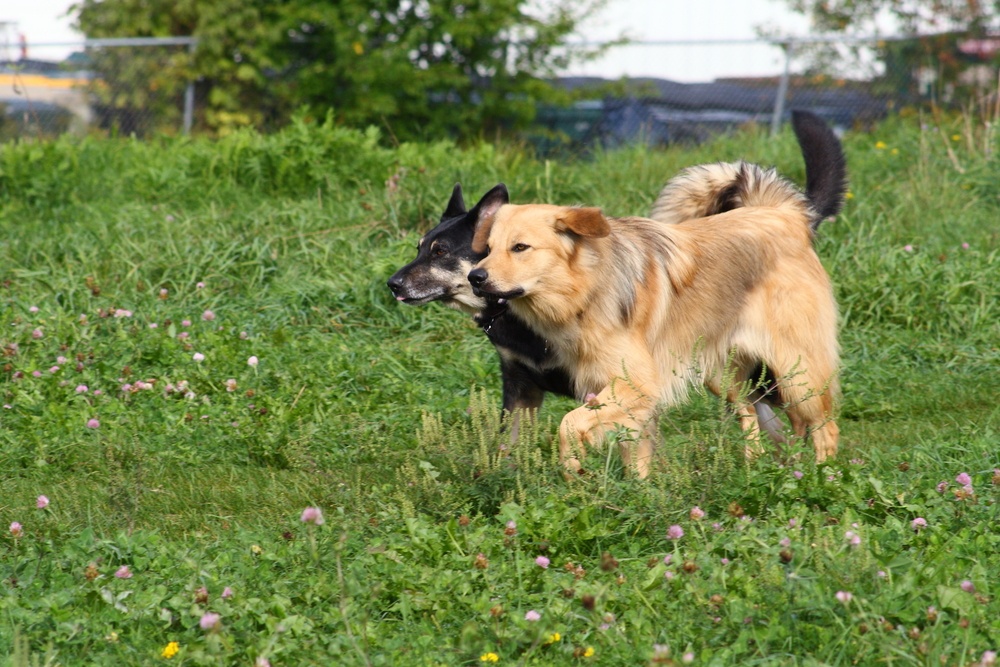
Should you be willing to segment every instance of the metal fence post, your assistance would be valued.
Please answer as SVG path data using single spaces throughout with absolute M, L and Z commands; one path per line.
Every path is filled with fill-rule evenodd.
M 794 42 L 788 41 L 781 44 L 785 57 L 784 69 L 779 82 L 771 124 L 771 135 L 774 136 L 779 133 L 784 112 L 785 102 L 787 95 L 789 85 L 791 60 L 794 53 Z
M 184 97 L 183 122 L 182 131 L 184 135 L 189 135 L 193 125 L 194 101 L 194 80 L 193 78 L 187 82 Z M 188 50 L 193 62 L 193 56 L 196 48 L 197 42 L 193 42 L 188 45 Z

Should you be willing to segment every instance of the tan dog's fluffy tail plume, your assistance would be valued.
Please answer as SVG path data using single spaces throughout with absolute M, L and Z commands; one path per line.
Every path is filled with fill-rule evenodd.
M 847 186 L 845 158 L 839 140 L 823 120 L 811 112 L 793 111 L 792 124 L 805 161 L 807 182 L 804 194 L 791 182 L 778 175 L 776 171 L 742 161 L 694 166 L 684 170 L 665 185 L 653 206 L 650 217 L 656 221 L 672 224 L 695 218 L 705 217 L 748 206 L 765 206 L 776 207 L 795 202 L 807 208 L 810 227 L 814 231 L 822 221 L 837 214 L 842 207 Z

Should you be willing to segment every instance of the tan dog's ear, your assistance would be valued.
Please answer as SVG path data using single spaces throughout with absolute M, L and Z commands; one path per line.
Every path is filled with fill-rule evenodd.
M 585 237 L 599 238 L 609 236 L 611 229 L 610 225 L 602 213 L 601 209 L 596 207 L 581 207 L 579 208 L 569 208 L 557 217 L 557 229 L 568 230 Z
M 486 253 L 488 243 L 488 239 L 495 215 L 501 206 L 509 203 L 509 195 L 506 186 L 500 183 L 483 196 L 470 212 L 470 216 L 475 218 L 476 229 L 472 242 L 472 251 L 478 254 Z
M 474 253 L 479 254 L 483 254 L 487 253 L 489 235 L 493 224 L 494 216 L 491 215 L 488 219 L 482 220 L 478 223 L 474 234 L 471 246 Z

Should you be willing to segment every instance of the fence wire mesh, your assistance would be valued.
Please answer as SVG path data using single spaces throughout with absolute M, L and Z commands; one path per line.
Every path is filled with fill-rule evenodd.
M 94 40 L 74 45 L 61 44 L 33 46 L 10 58 L 10 49 L 0 55 L 0 137 L 49 136 L 70 132 L 80 134 L 97 131 L 128 136 L 148 136 L 157 132 L 178 133 L 190 129 L 194 110 L 191 62 L 194 40 L 186 38 L 169 39 Z
M 839 129 L 866 129 L 889 115 L 921 109 L 949 107 L 996 110 L 1000 39 L 972 40 L 956 32 L 943 35 L 908 39 L 860 38 L 721 41 L 662 41 L 633 43 L 619 48 L 620 71 L 628 74 L 627 81 L 617 82 L 602 99 L 579 102 L 572 109 L 546 108 L 538 116 L 541 140 L 551 147 L 565 141 L 612 146 L 638 141 L 653 145 L 699 142 L 723 130 L 749 123 L 768 126 L 775 132 L 795 108 L 813 110 Z M 582 76 L 561 78 L 560 84 L 572 91 L 599 83 L 584 69 Z
M 528 134 L 542 151 L 568 146 L 617 145 L 639 141 L 652 145 L 701 141 L 722 130 L 753 122 L 777 128 L 793 108 L 810 108 L 840 128 L 864 128 L 890 114 L 924 105 L 992 104 L 996 101 L 1000 38 L 974 40 L 957 33 L 914 39 L 847 39 L 642 42 L 616 47 L 623 79 L 602 79 L 584 66 L 554 83 L 579 95 L 571 107 L 539 106 L 535 126 Z M 192 38 L 144 38 L 117 40 L 89 40 L 78 44 L 0 45 L 0 139 L 92 132 L 140 136 L 208 131 L 212 82 L 196 77 L 197 45 Z

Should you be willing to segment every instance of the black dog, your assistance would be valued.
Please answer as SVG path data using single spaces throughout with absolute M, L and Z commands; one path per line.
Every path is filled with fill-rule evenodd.
M 491 190 L 470 210 L 466 209 L 460 184 L 456 184 L 440 223 L 419 240 L 417 258 L 399 270 L 388 280 L 388 286 L 397 300 L 412 306 L 437 301 L 471 314 L 495 347 L 500 358 L 504 410 L 516 414 L 516 410 L 536 410 L 541 406 L 546 392 L 572 396 L 571 381 L 566 371 L 558 366 L 545 341 L 511 313 L 503 300 L 487 300 L 474 294 L 467 278 L 469 271 L 486 255 L 473 252 L 471 246 L 480 209 L 509 203 L 507 187 L 501 183 Z M 516 416 L 511 431 L 516 440 L 518 426 Z

